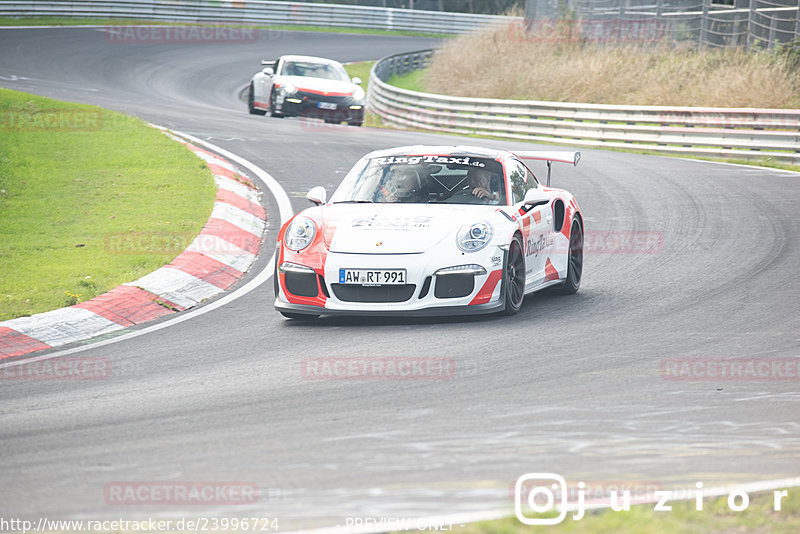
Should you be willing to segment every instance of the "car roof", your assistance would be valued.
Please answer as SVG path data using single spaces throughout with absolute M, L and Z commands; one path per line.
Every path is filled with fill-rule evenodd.
M 304 61 L 316 63 L 336 64 L 340 64 L 338 61 L 330 59 L 312 56 L 294 55 L 283 55 L 278 59 L 285 61 Z
M 373 151 L 364 157 L 384 157 L 402 155 L 421 155 L 466 156 L 479 157 L 496 159 L 502 156 L 507 156 L 511 155 L 509 152 L 495 149 L 490 149 L 482 147 L 462 145 L 412 145 Z

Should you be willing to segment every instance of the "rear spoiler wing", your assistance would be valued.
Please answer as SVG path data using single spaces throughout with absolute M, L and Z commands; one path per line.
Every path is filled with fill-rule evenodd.
M 521 159 L 542 160 L 547 162 L 548 173 L 547 176 L 547 186 L 550 187 L 551 167 L 553 162 L 557 162 L 571 164 L 576 167 L 579 162 L 581 157 L 580 152 L 556 151 L 521 151 L 513 153 Z
M 262 60 L 260 64 L 264 67 L 270 67 L 274 69 L 276 67 L 278 60 Z

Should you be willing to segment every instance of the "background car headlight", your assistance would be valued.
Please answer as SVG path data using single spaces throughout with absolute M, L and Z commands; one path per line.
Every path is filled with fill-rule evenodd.
M 304 249 L 312 242 L 316 232 L 316 228 L 313 222 L 308 217 L 299 216 L 294 219 L 287 229 L 284 238 L 284 242 L 289 249 L 296 251 Z
M 481 250 L 487 246 L 491 239 L 493 234 L 493 228 L 488 222 L 479 222 L 471 225 L 465 226 L 460 229 L 457 235 L 457 242 L 458 248 L 464 252 L 475 252 Z
M 363 101 L 365 98 L 366 94 L 363 88 L 356 86 L 353 92 L 353 99 L 357 101 Z

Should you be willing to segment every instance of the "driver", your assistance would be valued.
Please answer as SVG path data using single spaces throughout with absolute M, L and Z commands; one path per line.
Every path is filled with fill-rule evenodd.
M 500 193 L 491 191 L 491 181 L 493 173 L 483 168 L 470 168 L 467 176 L 468 188 L 475 197 L 489 202 L 498 200 Z
M 395 166 L 389 170 L 388 175 L 379 189 L 378 195 L 383 202 L 405 202 L 409 203 L 424 202 L 426 195 L 420 175 L 414 170 L 405 166 Z

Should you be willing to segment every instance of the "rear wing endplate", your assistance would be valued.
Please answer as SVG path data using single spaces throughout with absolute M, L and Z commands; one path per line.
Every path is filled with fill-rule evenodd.
M 557 162 L 571 164 L 576 167 L 579 162 L 582 155 L 577 151 L 572 152 L 566 151 L 521 151 L 513 153 L 521 159 L 542 160 L 547 162 L 548 173 L 547 176 L 547 186 L 550 186 L 551 168 L 552 162 Z

